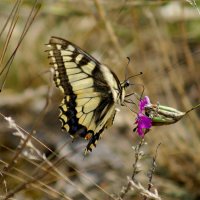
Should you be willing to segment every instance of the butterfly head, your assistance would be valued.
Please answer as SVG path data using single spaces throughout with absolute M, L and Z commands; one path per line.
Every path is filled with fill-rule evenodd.
M 121 83 L 122 92 L 120 93 L 122 94 L 121 97 L 121 102 L 122 106 L 125 99 L 126 102 L 125 98 L 129 97 L 134 94 L 135 94 L 135 92 L 128 94 L 126 94 L 126 91 L 129 86 L 132 86 L 136 84 L 130 82 L 130 79 L 139 75 L 140 75 L 144 74 L 141 72 L 137 74 L 129 77 L 125 79 L 125 81 Z
M 124 90 L 125 89 L 130 86 L 130 81 L 128 80 L 126 80 L 123 85 Z

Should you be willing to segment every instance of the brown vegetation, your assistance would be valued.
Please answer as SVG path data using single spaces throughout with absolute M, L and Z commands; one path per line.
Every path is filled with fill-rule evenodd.
M 141 94 L 142 88 L 138 84 L 143 84 L 145 88 L 145 95 L 149 96 L 152 102 L 158 102 L 185 111 L 196 105 L 200 102 L 200 36 L 200 13 L 198 9 L 199 3 L 192 0 L 182 1 L 168 0 L 151 0 L 147 1 L 133 0 L 108 0 L 88 0 L 44 1 L 40 9 L 36 1 L 15 1 L 19 6 L 9 23 L 3 27 L 11 12 L 15 2 L 5 0 L 0 2 L 0 14 L 1 28 L 5 31 L 0 36 L 0 59 L 6 51 L 4 59 L 0 61 L 0 72 L 4 66 L 8 66 L 0 78 L 1 84 L 6 80 L 0 96 L 0 199 L 119 199 L 145 199 L 149 198 L 156 199 L 184 199 L 197 200 L 200 196 L 200 177 L 199 173 L 200 163 L 199 155 L 200 151 L 200 135 L 199 110 L 193 111 L 179 122 L 170 126 L 154 127 L 145 137 L 145 141 L 140 141 L 140 137 L 133 133 L 135 114 L 122 107 L 115 120 L 113 127 L 107 130 L 97 146 L 89 156 L 84 158 L 82 154 L 86 143 L 80 139 L 71 143 L 70 136 L 61 131 L 58 119 L 58 107 L 62 97 L 59 91 L 54 87 L 45 50 L 45 45 L 51 36 L 59 36 L 73 42 L 105 64 L 117 74 L 120 80 L 124 80 L 124 73 L 127 63 L 126 56 L 131 58 L 128 68 L 128 73 L 132 75 L 137 74 L 142 71 L 143 75 L 131 80 L 136 84 L 130 90 Z M 31 21 L 27 33 L 23 31 L 27 18 Z M 33 8 L 33 17 L 28 16 Z M 12 65 L 8 62 L 11 57 L 13 60 Z M 6 77 L 6 71 L 10 65 L 10 69 Z M 12 56 L 16 49 L 16 55 Z M 9 47 L 5 48 L 7 42 Z

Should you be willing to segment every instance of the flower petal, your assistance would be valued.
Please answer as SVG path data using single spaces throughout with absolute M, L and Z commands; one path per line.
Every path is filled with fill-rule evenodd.
M 137 130 L 139 136 L 144 137 L 144 134 L 143 129 L 138 127 Z
M 139 105 L 140 112 L 144 111 L 145 110 L 145 106 L 149 105 L 150 103 L 151 105 L 150 100 L 148 96 L 145 96 L 144 98 L 140 100 Z
M 151 128 L 152 124 L 152 120 L 148 117 L 145 115 L 141 113 L 138 113 L 138 115 L 135 123 L 138 124 L 137 127 L 137 132 L 139 136 L 144 137 L 144 134 Z

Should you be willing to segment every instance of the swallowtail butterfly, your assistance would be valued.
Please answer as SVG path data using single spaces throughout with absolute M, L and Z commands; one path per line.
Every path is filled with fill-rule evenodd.
M 102 64 L 90 55 L 74 44 L 64 39 L 57 37 L 51 37 L 48 46 L 48 56 L 54 69 L 54 82 L 64 95 L 64 97 L 60 106 L 60 114 L 59 118 L 62 123 L 62 129 L 68 132 L 73 138 L 80 137 L 84 138 L 89 141 L 84 152 L 92 151 L 92 147 L 95 146 L 105 128 L 111 127 L 116 113 L 116 105 L 118 104 L 123 105 L 125 94 L 125 88 L 129 85 L 127 81 L 121 83 L 115 74 L 106 66 Z

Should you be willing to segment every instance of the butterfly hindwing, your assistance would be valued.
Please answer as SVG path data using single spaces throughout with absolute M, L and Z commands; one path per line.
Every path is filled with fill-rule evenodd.
M 105 66 L 100 64 L 97 60 L 85 52 L 75 45 L 68 41 L 57 37 L 51 37 L 49 44 L 50 49 L 48 50 L 50 59 L 55 71 L 54 76 L 54 81 L 57 87 L 63 92 L 64 96 L 63 100 L 60 106 L 60 114 L 59 118 L 62 123 L 62 129 L 66 130 L 72 137 L 82 137 L 88 140 L 90 140 L 86 148 L 86 151 L 92 151 L 92 146 L 95 146 L 101 135 L 104 129 L 112 125 L 113 120 L 115 113 L 115 104 L 120 96 L 121 85 L 116 75 Z

